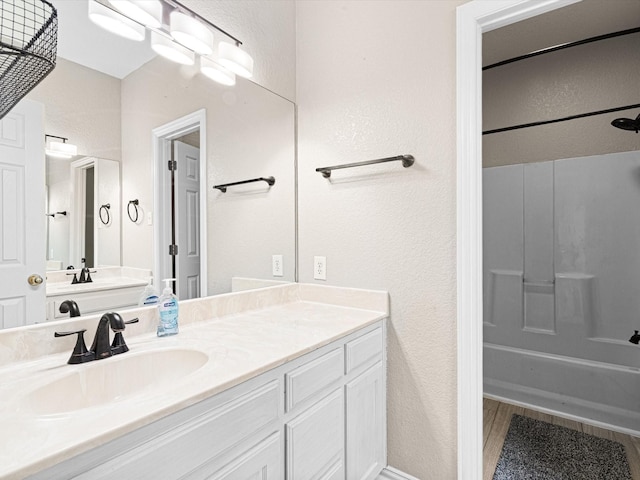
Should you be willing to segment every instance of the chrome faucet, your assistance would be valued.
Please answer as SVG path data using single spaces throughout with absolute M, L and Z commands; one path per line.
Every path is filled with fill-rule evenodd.
M 76 331 L 62 332 L 55 332 L 53 336 L 58 337 L 76 334 L 78 335 L 75 347 L 67 363 L 72 364 L 84 363 L 105 358 L 125 352 L 129 350 L 125 343 L 121 332 L 125 330 L 125 324 L 135 323 L 138 322 L 138 318 L 125 322 L 119 314 L 115 312 L 110 312 L 104 314 L 99 321 L 91 348 L 88 350 L 84 341 L 84 333 L 86 329 Z M 109 329 L 115 332 L 114 341 L 110 344 L 109 336 Z

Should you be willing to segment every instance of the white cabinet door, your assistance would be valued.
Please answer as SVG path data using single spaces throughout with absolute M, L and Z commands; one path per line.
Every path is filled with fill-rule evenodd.
M 45 220 L 45 172 L 43 110 L 42 104 L 28 100 L 23 100 L 0 120 L 0 328 L 16 327 L 45 321 L 45 282 L 31 287 L 27 281 L 29 276 L 35 274 L 45 279 Z
M 344 480 L 344 410 L 343 389 L 340 388 L 304 411 L 286 424 L 286 479 L 299 480 Z
M 243 454 L 211 476 L 206 480 L 278 480 L 282 478 L 281 472 L 280 431 L 273 434 Z
M 386 466 L 384 449 L 386 440 L 385 431 L 385 421 L 386 421 L 384 400 L 385 390 L 382 362 L 379 362 L 346 385 L 346 442 L 347 480 L 369 480 L 375 478 L 382 468 Z

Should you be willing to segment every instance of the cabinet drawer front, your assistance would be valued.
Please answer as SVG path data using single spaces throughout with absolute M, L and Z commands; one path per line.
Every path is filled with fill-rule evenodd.
M 235 480 L 239 479 L 254 480 L 277 480 L 283 478 L 281 471 L 281 434 L 279 430 L 248 449 L 239 448 L 239 455 L 230 462 L 221 467 L 220 462 L 213 461 L 185 477 L 181 480 Z
M 381 357 L 383 349 L 383 333 L 382 328 L 378 328 L 350 342 L 345 345 L 346 353 L 346 359 L 345 372 L 348 374 L 353 370 L 362 366 L 373 363 Z
M 298 480 L 326 480 L 338 478 L 344 478 L 344 404 L 343 389 L 339 388 L 303 412 L 286 425 L 286 478 Z
M 91 480 L 121 478 L 179 478 L 210 459 L 247 438 L 259 429 L 278 419 L 279 385 L 277 381 L 272 381 L 180 426 L 167 431 L 155 438 L 75 478 Z
M 305 364 L 293 370 L 285 375 L 286 393 L 286 408 L 289 412 L 302 402 L 310 398 L 341 378 L 343 374 L 343 352 L 342 348 L 337 348 L 320 357 Z

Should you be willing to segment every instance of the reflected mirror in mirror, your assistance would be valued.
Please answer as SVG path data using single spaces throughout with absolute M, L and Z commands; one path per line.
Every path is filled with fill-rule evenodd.
M 71 158 L 60 158 L 46 154 L 46 185 L 45 208 L 47 240 L 46 247 L 47 271 L 102 266 L 121 266 L 120 175 L 120 163 L 117 161 L 93 157 L 78 156 Z
M 180 268 L 162 269 L 176 260 L 169 254 L 172 217 L 177 223 L 176 231 L 188 234 L 178 244 L 178 252 L 200 253 L 198 280 L 186 279 L 199 288 L 177 289 L 182 299 L 295 281 L 295 119 L 293 103 L 240 76 L 234 87 L 220 85 L 199 73 L 196 67 L 181 66 L 156 55 L 150 48 L 148 35 L 144 42 L 129 42 L 98 28 L 87 20 L 86 2 L 53 0 L 59 14 L 59 48 L 56 69 L 26 97 L 44 104 L 44 133 L 63 137 L 78 147 L 77 168 L 47 159 L 48 192 L 45 213 L 55 213 L 54 217 L 45 217 L 48 230 L 40 248 L 49 263 L 46 304 L 48 320 L 69 317 L 58 312 L 62 297 L 76 300 L 83 315 L 136 306 L 149 276 L 154 275 L 156 288 L 161 289 L 161 278 L 180 276 Z M 163 203 L 171 195 L 167 185 L 153 180 L 166 174 L 167 159 L 177 153 L 178 145 L 193 145 L 196 137 L 201 159 L 198 168 L 178 160 L 178 171 L 197 173 L 200 191 L 188 193 L 182 206 Z M 171 132 L 153 141 L 153 131 L 201 111 L 204 121 L 195 129 Z M 65 269 L 72 264 L 78 277 L 85 258 L 94 284 L 71 284 L 73 275 Z M 117 165 L 119 182 L 100 180 L 104 161 Z M 213 186 L 263 177 L 275 177 L 273 186 L 261 181 L 229 187 L 225 192 Z M 114 200 L 102 198 L 101 186 L 120 190 Z M 188 231 L 180 228 L 180 223 L 196 215 Z M 93 201 L 87 202 L 88 186 L 94 185 Z M 138 283 L 123 296 L 120 288 L 130 288 L 131 278 Z M 26 318 L 24 323 L 41 322 L 43 318 Z M 274 255 L 279 268 L 274 269 Z

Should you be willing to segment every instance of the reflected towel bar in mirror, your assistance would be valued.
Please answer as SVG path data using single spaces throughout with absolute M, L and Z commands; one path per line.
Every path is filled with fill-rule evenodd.
M 133 223 L 137 223 L 137 222 L 139 218 L 139 209 L 138 211 L 139 199 L 129 200 L 127 207 L 127 212 L 130 219 Z M 130 208 L 133 205 L 135 213 L 135 218 L 132 214 Z
M 67 211 L 57 211 L 59 212 L 51 213 L 46 213 L 45 216 L 54 217 L 54 219 L 56 215 L 61 215 L 65 216 L 67 215 Z
M 413 155 L 401 155 L 397 156 L 366 161 L 334 166 L 316 168 L 316 172 L 321 172 L 324 178 L 331 178 L 331 171 L 340 169 L 356 167 L 394 161 L 401 161 L 404 168 L 412 166 L 415 160 Z
M 218 189 L 224 193 L 227 191 L 227 187 L 233 186 L 262 181 L 266 182 L 269 186 L 273 186 L 275 183 L 275 179 L 272 175 L 268 177 L 262 177 L 241 181 L 231 183 L 216 185 L 213 186 L 214 189 Z
M 110 216 L 109 209 L 111 208 L 110 204 L 105 204 L 100 207 L 99 212 L 99 216 L 100 220 L 104 225 L 108 225 L 110 222 Z M 103 217 L 103 211 L 105 215 Z M 105 219 L 106 216 L 106 221 Z

